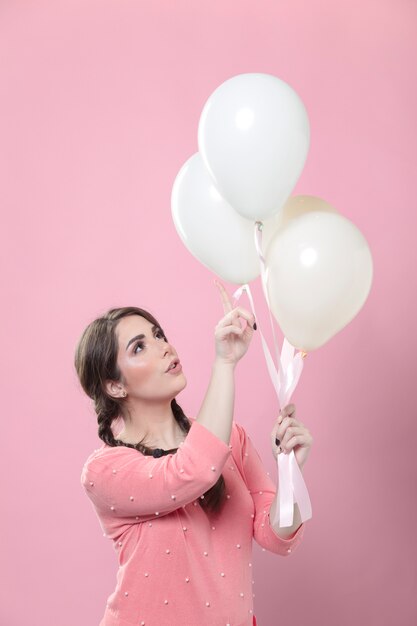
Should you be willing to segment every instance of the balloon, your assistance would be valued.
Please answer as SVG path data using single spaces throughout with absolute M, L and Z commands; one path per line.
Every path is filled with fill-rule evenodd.
M 310 136 L 309 120 L 303 103 L 297 94 L 287 83 L 272 75 L 261 73 L 240 74 L 225 81 L 210 95 L 203 108 L 198 125 L 198 145 L 203 160 L 219 192 L 242 217 L 253 220 L 261 220 L 272 217 L 282 206 L 290 195 L 303 169 L 309 148 Z
M 276 229 L 283 228 L 288 225 L 289 221 L 301 215 L 303 215 L 312 211 L 321 211 L 338 213 L 334 207 L 324 200 L 318 197 L 306 195 L 300 195 L 298 196 L 293 196 L 288 199 L 277 215 Z
M 198 152 L 187 160 L 178 173 L 174 182 L 171 195 L 171 208 L 174 224 L 183 243 L 198 260 L 224 280 L 242 285 L 255 279 L 260 273 L 260 263 L 254 241 L 254 222 L 241 217 L 222 197 L 213 183 Z M 275 229 L 275 219 L 264 222 L 263 228 L 266 243 L 270 240 Z
M 309 352 L 323 345 L 353 319 L 362 307 L 369 293 L 373 275 L 372 257 L 365 238 L 358 228 L 349 220 L 336 212 L 326 211 L 311 211 L 290 220 L 284 228 L 278 230 L 271 239 L 265 255 L 267 293 L 271 310 L 287 340 L 297 349 Z
M 287 226 L 291 220 L 311 211 L 338 212 L 335 208 L 324 200 L 315 196 L 303 195 L 290 197 L 277 214 L 270 221 L 271 226 L 267 231 L 262 233 L 262 251 L 266 250 L 270 242 L 277 232 Z M 266 300 L 268 300 L 266 286 L 262 279 L 262 289 Z

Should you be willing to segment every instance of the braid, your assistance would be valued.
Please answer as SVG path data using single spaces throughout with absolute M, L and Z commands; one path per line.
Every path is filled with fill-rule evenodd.
M 131 447 L 135 447 L 131 444 L 124 444 L 119 440 L 115 439 L 111 426 L 113 420 L 117 418 L 119 413 L 119 406 L 118 402 L 112 400 L 107 396 L 100 395 L 95 402 L 95 410 L 97 415 L 98 427 L 98 435 L 100 439 L 110 446 L 114 446 L 125 445 Z
M 188 433 L 191 427 L 191 424 L 180 406 L 177 402 L 175 398 L 171 401 L 171 407 L 173 411 L 174 416 L 177 422 L 181 428 L 184 432 Z

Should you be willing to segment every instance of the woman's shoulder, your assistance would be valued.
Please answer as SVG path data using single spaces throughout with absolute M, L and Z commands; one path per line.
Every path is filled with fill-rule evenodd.
M 111 446 L 102 441 L 102 444 L 91 452 L 86 459 L 84 463 L 84 467 L 90 467 L 96 463 L 104 463 L 113 461 L 115 459 L 123 457 L 124 458 L 135 455 L 138 457 L 148 458 L 146 456 L 139 453 L 136 449 L 126 446 Z

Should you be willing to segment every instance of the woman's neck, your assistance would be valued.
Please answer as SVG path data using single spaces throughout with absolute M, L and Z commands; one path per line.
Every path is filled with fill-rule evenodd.
M 184 441 L 186 434 L 177 423 L 177 427 L 175 433 L 171 433 L 171 437 L 165 436 L 167 437 L 162 436 L 158 438 L 145 438 L 141 443 L 147 447 L 152 448 L 160 448 L 164 450 L 176 448 L 178 447 L 180 443 Z M 117 439 L 123 442 L 135 445 L 141 441 L 141 437 L 138 437 L 131 433 L 125 428 L 117 437 Z

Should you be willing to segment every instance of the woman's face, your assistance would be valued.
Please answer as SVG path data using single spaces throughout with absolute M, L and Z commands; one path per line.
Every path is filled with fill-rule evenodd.
M 118 339 L 118 354 L 117 361 L 122 374 L 123 387 L 131 398 L 150 399 L 173 399 L 186 385 L 186 379 L 181 369 L 172 373 L 167 373 L 167 369 L 174 358 L 178 357 L 177 353 L 173 346 L 165 340 L 161 330 L 146 319 L 138 315 L 129 315 L 119 321 L 116 328 L 116 335 Z

